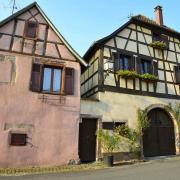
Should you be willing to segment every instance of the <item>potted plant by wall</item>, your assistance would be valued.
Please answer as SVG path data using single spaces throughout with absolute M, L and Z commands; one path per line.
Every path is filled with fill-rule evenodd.
M 123 78 L 130 79 L 134 79 L 139 77 L 139 75 L 136 71 L 124 70 L 118 70 L 116 73 L 117 76 L 119 77 L 119 76 Z
M 138 156 L 138 158 L 142 157 L 143 156 L 142 151 L 142 144 L 143 130 L 144 130 L 149 127 L 149 120 L 147 114 L 147 109 L 143 110 L 142 109 L 138 109 L 137 112 L 137 123 L 135 129 L 132 129 L 127 126 L 129 125 L 123 125 L 116 127 L 114 131 L 121 136 L 127 138 L 129 143 L 129 148 L 130 152 L 131 152 Z
M 104 163 L 108 166 L 113 166 L 114 159 L 113 154 L 114 151 L 119 149 L 120 136 L 114 131 L 111 131 L 100 129 L 97 132 L 97 137 L 100 142 L 101 142 L 101 146 L 103 150 L 103 152 L 107 153 L 108 154 L 103 157 Z
M 161 41 L 157 41 L 150 43 L 150 46 L 157 49 L 163 50 L 167 48 L 167 47 L 166 43 L 165 43 Z

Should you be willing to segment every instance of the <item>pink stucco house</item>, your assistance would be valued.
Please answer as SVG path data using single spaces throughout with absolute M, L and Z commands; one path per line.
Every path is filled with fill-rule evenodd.
M 81 66 L 87 66 L 84 61 L 73 49 L 58 31 L 40 8 L 37 3 L 33 3 L 4 20 L 0 22 L 0 114 L 0 167 L 45 166 L 68 164 L 69 161 L 78 159 L 78 139 L 80 112 L 80 82 Z

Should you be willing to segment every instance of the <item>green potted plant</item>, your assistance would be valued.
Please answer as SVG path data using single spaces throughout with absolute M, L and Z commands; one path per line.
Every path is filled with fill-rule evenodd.
M 120 75 L 122 78 L 130 79 L 134 79 L 139 77 L 139 75 L 136 71 L 124 70 L 118 70 L 116 73 L 116 74 L 119 78 Z
M 142 109 L 138 109 L 137 112 L 137 123 L 135 129 L 132 129 L 127 126 L 129 125 L 123 125 L 116 127 L 114 131 L 121 136 L 127 138 L 129 143 L 129 148 L 130 152 L 132 152 L 138 156 L 138 158 L 142 157 L 142 144 L 143 130 L 144 130 L 149 127 L 149 120 L 147 114 L 147 109 L 143 110 Z
M 99 129 L 97 132 L 97 137 L 100 142 L 101 142 L 101 146 L 104 152 L 108 154 L 103 157 L 104 161 L 107 166 L 113 166 L 114 159 L 113 154 L 114 150 L 118 150 L 119 148 L 120 137 L 115 131 L 111 132 L 107 130 Z
M 158 79 L 159 78 L 154 75 L 147 73 L 143 74 L 139 76 L 142 80 L 149 82 L 154 82 L 158 80 Z
M 163 50 L 167 48 L 167 47 L 166 43 L 165 43 L 161 41 L 157 41 L 150 43 L 150 46 L 157 49 Z

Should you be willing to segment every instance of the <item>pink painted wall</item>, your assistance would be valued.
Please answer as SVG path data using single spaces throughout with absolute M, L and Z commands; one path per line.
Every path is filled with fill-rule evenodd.
M 14 20 L 0 28 L 0 32 L 2 33 L 6 32 L 6 35 L 0 36 L 0 55 L 11 55 L 15 56 L 15 61 L 11 68 L 12 62 L 6 61 L 0 61 L 0 76 L 1 74 L 0 83 L 0 163 L 0 167 L 13 167 L 36 166 L 46 166 L 67 164 L 72 159 L 78 159 L 78 142 L 80 107 L 80 65 L 74 55 L 70 53 L 70 52 L 51 28 L 49 27 L 47 38 L 47 42 L 44 57 L 43 55 L 44 47 L 45 31 L 48 26 L 46 22 L 40 14 L 37 14 L 37 9 L 32 7 L 31 13 L 36 14 L 36 18 L 41 24 L 39 28 L 38 38 L 34 45 L 32 40 L 25 39 L 23 44 L 23 31 L 25 22 L 21 20 L 17 20 L 17 26 L 15 32 L 16 38 L 13 34 Z M 59 99 L 60 95 L 46 95 L 47 100 L 43 102 L 42 98 L 43 94 L 29 91 L 32 63 L 33 57 L 42 56 L 41 58 L 56 61 L 61 60 L 65 61 L 66 67 L 71 67 L 75 69 L 75 77 L 74 86 L 75 94 L 72 96 L 65 96 L 65 103 L 60 103 Z M 28 134 L 28 145 L 20 147 L 9 145 L 10 132 L 24 132 Z M 30 13 L 27 12 L 17 17 L 25 20 L 32 17 Z M 59 43 L 56 49 L 54 46 L 55 42 Z M 10 80 L 12 75 L 17 77 L 13 78 L 13 82 Z M 12 71 L 15 67 L 15 73 L 10 74 Z M 34 55 L 33 52 L 33 48 L 35 48 Z M 12 41 L 12 47 L 10 44 Z
M 15 54 L 16 60 L 16 82 L 12 84 L 0 84 L 0 140 L 0 167 L 11 167 L 55 165 L 67 164 L 70 159 L 78 159 L 78 132 L 80 108 L 80 65 L 76 62 L 66 62 L 66 66 L 75 68 L 75 95 L 71 96 L 65 96 L 65 104 L 59 102 L 59 95 L 47 95 L 47 101 L 43 103 L 42 94 L 31 92 L 29 89 L 32 61 L 32 57 L 28 56 L 20 55 Z M 8 137 L 9 139 L 10 132 L 26 132 L 28 135 L 28 145 L 20 147 L 10 146 Z M 0 54 L 6 54 L 8 53 L 0 52 Z M 10 125 L 9 129 L 5 127 Z

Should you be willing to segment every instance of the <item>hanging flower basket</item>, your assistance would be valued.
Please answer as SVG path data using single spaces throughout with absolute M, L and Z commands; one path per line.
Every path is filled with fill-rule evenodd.
M 148 73 L 140 75 L 140 79 L 141 79 L 147 82 L 157 82 L 158 81 L 158 77 L 157 77 L 154 75 Z
M 161 41 L 156 41 L 149 44 L 149 45 L 154 48 L 162 50 L 167 49 L 167 47 L 166 43 L 165 43 Z
M 120 70 L 116 72 L 116 74 L 119 78 L 120 77 L 128 79 L 132 79 L 139 78 L 139 74 L 135 71 L 125 70 Z

